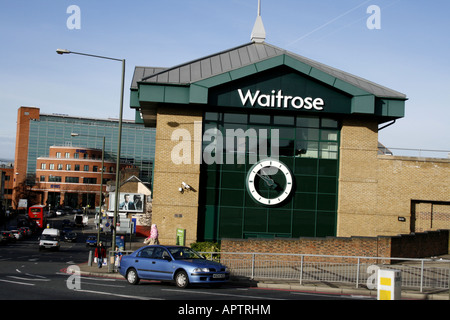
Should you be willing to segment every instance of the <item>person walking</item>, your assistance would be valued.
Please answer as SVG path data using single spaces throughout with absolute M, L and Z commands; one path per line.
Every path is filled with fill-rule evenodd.
M 99 244 L 96 249 L 95 252 L 95 256 L 97 259 L 98 268 L 101 268 L 103 263 L 103 259 L 106 258 L 106 248 L 103 246 L 102 242 L 99 242 Z

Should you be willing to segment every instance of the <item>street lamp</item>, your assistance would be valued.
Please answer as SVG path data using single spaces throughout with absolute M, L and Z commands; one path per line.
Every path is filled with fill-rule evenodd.
M 120 104 L 119 123 L 118 148 L 117 152 L 116 169 L 115 199 L 114 213 L 112 229 L 112 250 L 115 251 L 116 241 L 116 228 L 118 212 L 119 195 L 120 181 L 119 183 L 120 175 L 120 159 L 121 151 L 122 129 L 123 107 L 124 92 L 125 72 L 125 59 L 119 59 L 108 57 L 77 52 L 70 51 L 66 49 L 57 49 L 56 52 L 61 55 L 66 54 L 74 54 L 98 58 L 111 60 L 118 61 L 122 63 L 122 68 L 121 91 Z
M 97 246 L 99 245 L 100 233 L 100 220 L 102 212 L 102 203 L 103 193 L 103 180 L 104 164 L 105 144 L 105 136 L 103 136 L 102 149 L 102 153 L 101 170 L 101 174 L 100 193 L 99 214 L 98 218 L 99 222 L 97 236 Z M 80 136 L 80 134 L 76 133 L 71 133 L 71 136 L 74 137 Z M 84 136 L 90 136 L 88 135 L 81 135 Z M 116 170 L 117 172 L 117 167 Z

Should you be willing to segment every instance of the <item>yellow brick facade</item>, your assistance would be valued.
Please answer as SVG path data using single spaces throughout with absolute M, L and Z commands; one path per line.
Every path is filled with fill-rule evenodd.
M 337 236 L 345 237 L 352 236 L 367 236 L 394 235 L 443 229 L 450 229 L 450 189 L 450 159 L 432 159 L 378 155 L 378 140 L 377 123 L 368 121 L 344 120 L 341 135 L 339 194 Z M 432 204 L 428 202 L 448 202 L 443 204 Z
M 201 149 L 201 127 L 194 126 L 196 121 L 202 123 L 202 111 L 174 107 L 172 108 L 159 108 L 157 116 L 154 177 L 153 184 L 153 205 L 152 222 L 158 226 L 160 242 L 164 244 L 176 244 L 176 230 L 180 228 L 186 230 L 186 245 L 195 242 L 197 237 L 197 223 L 199 190 L 200 164 L 195 160 L 195 152 Z M 192 140 L 189 142 L 191 146 L 190 163 L 184 164 L 175 164 L 172 160 L 172 152 L 181 141 L 172 141 L 172 135 L 178 133 L 189 133 Z M 183 181 L 191 186 L 191 190 L 181 193 L 179 189 Z

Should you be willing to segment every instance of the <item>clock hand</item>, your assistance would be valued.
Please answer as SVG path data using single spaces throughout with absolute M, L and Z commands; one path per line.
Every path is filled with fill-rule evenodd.
M 273 189 L 275 189 L 279 186 L 274 182 L 274 180 L 267 175 L 263 173 L 263 175 L 256 173 L 262 179 L 266 182 L 267 186 Z

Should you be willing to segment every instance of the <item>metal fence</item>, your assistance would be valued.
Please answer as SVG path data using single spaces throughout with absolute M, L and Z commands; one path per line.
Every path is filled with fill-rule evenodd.
M 422 292 L 426 289 L 438 289 L 442 290 L 449 289 L 450 275 L 450 260 L 391 258 L 369 257 L 335 256 L 295 254 L 235 253 L 219 253 L 209 252 L 204 254 L 226 265 L 230 269 L 232 276 L 245 277 L 252 279 L 264 279 L 297 281 L 301 284 L 319 282 L 352 284 L 357 288 L 366 288 L 375 290 L 377 286 L 377 270 L 382 269 L 389 269 L 400 270 L 402 274 L 402 287 Z

